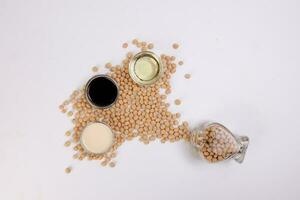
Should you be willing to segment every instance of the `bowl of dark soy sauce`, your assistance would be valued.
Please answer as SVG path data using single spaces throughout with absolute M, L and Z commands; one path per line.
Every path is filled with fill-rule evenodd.
M 114 80 L 110 77 L 106 75 L 97 75 L 93 77 L 87 82 L 87 83 L 85 88 L 86 98 L 89 103 L 93 106 L 97 108 L 108 108 L 112 106 L 117 100 L 119 93 L 119 89 L 116 81 Z

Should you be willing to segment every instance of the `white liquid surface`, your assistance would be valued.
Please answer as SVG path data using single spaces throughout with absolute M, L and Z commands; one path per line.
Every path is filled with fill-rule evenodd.
M 149 57 L 144 56 L 146 57 L 142 57 L 136 61 L 135 66 L 135 73 L 139 79 L 147 81 L 152 80 L 157 75 L 158 71 L 158 65 L 156 61 L 153 58 Z
M 86 150 L 92 153 L 99 154 L 103 153 L 109 150 L 109 149 L 112 145 L 114 141 L 114 135 L 110 128 L 104 124 L 102 123 L 94 123 L 85 127 L 82 133 L 81 138 L 81 143 Z

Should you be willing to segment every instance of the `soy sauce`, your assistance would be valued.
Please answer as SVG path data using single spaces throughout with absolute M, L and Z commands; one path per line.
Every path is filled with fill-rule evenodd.
M 89 102 L 93 105 L 100 108 L 105 108 L 111 106 L 116 100 L 118 96 L 118 88 L 116 82 L 111 78 L 105 75 L 97 75 L 99 76 L 95 76 L 88 81 L 86 88 L 86 95 Z

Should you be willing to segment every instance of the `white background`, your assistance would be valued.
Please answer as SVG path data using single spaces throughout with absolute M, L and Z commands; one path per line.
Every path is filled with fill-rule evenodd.
M 159 199 L 264 199 L 293 200 L 300 199 L 300 158 L 299 131 L 300 119 L 300 56 L 300 2 L 283 0 L 220 1 L 160 1 L 156 0 L 116 1 L 57 1 L 26 1 L 0 0 L 0 186 L 0 200 L 57 200 L 142 199 L 148 200 Z M 66 139 L 64 132 L 72 127 L 69 119 L 58 111 L 58 106 L 75 89 L 84 83 L 92 75 L 91 66 L 96 65 L 102 66 L 109 61 L 115 64 L 119 64 L 126 52 L 120 45 L 124 42 L 136 38 L 154 42 L 157 53 L 170 53 L 183 60 L 185 65 L 179 68 L 172 79 L 173 92 L 168 99 L 172 103 L 174 98 L 181 98 L 183 103 L 181 107 L 171 106 L 172 111 L 182 113 L 182 119 L 189 121 L 192 128 L 205 120 L 212 120 L 220 122 L 236 133 L 248 135 L 251 139 L 245 162 L 240 165 L 233 161 L 216 164 L 208 164 L 194 156 L 189 146 L 185 143 L 163 144 L 156 142 L 146 146 L 137 141 L 127 142 L 120 148 L 116 168 L 104 168 L 96 161 L 77 162 L 72 159 L 73 151 L 63 146 Z M 178 42 L 182 45 L 177 52 L 170 47 L 173 42 Z M 64 174 L 64 168 L 70 165 L 74 168 L 72 174 Z M 192 73 L 192 79 L 186 81 L 183 77 L 184 73 Z

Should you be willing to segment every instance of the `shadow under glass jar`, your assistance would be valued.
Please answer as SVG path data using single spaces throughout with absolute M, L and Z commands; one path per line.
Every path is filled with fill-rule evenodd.
M 87 82 L 87 83 L 85 87 L 85 93 L 87 101 L 93 106 L 97 108 L 108 108 L 110 107 L 116 102 L 119 95 L 119 89 L 117 83 L 117 82 L 110 77 L 106 75 L 97 75 L 93 77 Z

